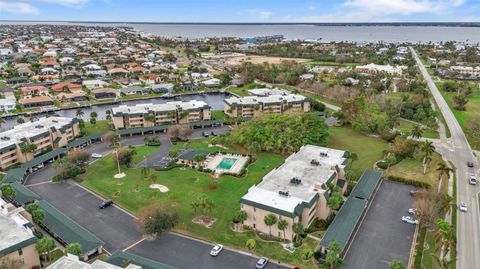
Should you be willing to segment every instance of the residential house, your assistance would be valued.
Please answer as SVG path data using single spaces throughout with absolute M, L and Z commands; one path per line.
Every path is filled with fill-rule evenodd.
M 20 105 L 24 108 L 40 107 L 45 106 L 49 106 L 53 105 L 53 100 L 48 96 L 38 96 L 34 97 L 21 99 L 18 101 Z
M 104 81 L 100 80 L 86 80 L 82 82 L 82 85 L 86 87 L 88 89 L 93 90 L 91 89 L 96 89 L 105 87 L 108 83 Z
M 12 110 L 16 109 L 16 99 L 14 98 L 3 98 L 5 99 L 0 99 L 0 111 L 4 112 L 8 112 L 7 113 Z
M 119 91 L 115 89 L 111 88 L 98 88 L 91 91 L 91 92 L 95 98 L 99 99 L 110 98 L 114 98 L 118 97 L 119 93 Z
M 145 95 L 149 93 L 149 89 L 137 86 L 131 86 L 129 87 L 120 89 L 120 93 L 123 95 Z

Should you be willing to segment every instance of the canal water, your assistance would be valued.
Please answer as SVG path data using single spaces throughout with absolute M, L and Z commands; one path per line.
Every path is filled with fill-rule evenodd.
M 214 110 L 223 110 L 224 99 L 232 96 L 228 93 L 206 93 L 204 94 L 196 94 L 179 96 L 173 99 L 155 98 L 144 100 L 140 100 L 122 101 L 122 103 L 114 104 L 94 105 L 82 108 L 84 114 L 82 118 L 87 121 L 90 117 L 90 113 L 94 111 L 98 114 L 97 120 L 104 120 L 106 116 L 106 111 L 123 104 L 131 106 L 133 105 L 145 103 L 159 104 L 174 101 L 185 101 L 196 100 L 205 102 Z M 29 117 L 18 116 L 5 119 L 4 123 L 1 124 L 0 131 L 5 131 L 13 128 L 17 123 L 17 118 L 22 117 L 27 121 L 29 121 Z M 56 115 L 63 117 L 76 117 L 77 108 L 74 109 L 68 109 L 52 112 L 49 113 Z M 37 117 L 42 117 L 44 114 L 37 114 Z

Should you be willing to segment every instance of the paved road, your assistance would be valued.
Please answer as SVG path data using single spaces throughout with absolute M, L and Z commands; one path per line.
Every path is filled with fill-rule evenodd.
M 385 180 L 381 184 L 363 221 L 349 249 L 344 262 L 343 269 L 352 269 L 389 268 L 390 261 L 394 259 L 400 260 L 407 264 L 409 259 L 415 229 L 415 225 L 405 223 L 401 221 L 402 216 L 408 215 L 408 209 L 412 207 L 413 203 L 412 196 L 408 193 L 413 187 L 403 184 Z
M 467 183 L 468 176 L 475 173 L 478 174 L 479 160 L 473 156 L 470 146 L 460 125 L 429 74 L 413 48 L 410 48 L 421 72 L 426 81 L 431 92 L 446 122 L 451 134 L 451 138 L 442 138 L 440 143 L 435 143 L 436 148 L 445 158 L 453 163 L 456 167 L 457 185 L 457 203 L 464 202 L 468 204 L 468 212 L 464 213 L 458 211 L 457 218 L 457 268 L 464 269 L 480 268 L 480 211 L 477 194 L 480 189 L 480 185 L 472 186 Z M 465 165 L 468 160 L 474 162 L 474 168 L 469 168 Z

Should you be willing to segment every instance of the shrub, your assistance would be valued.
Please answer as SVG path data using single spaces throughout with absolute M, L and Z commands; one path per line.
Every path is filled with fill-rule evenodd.
M 411 179 L 404 178 L 402 177 L 389 175 L 387 178 L 389 180 L 398 182 L 410 185 L 419 187 L 423 187 L 430 190 L 431 186 L 429 183 L 415 180 Z
M 247 249 L 251 250 L 255 249 L 256 245 L 256 241 L 253 239 L 249 239 L 246 241 L 246 245 Z
M 312 249 L 308 248 L 307 248 L 303 250 L 302 253 L 302 259 L 307 260 L 308 260 L 313 256 L 313 252 Z

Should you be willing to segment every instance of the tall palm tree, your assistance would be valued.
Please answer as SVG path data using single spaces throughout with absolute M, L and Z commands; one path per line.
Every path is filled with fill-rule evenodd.
M 457 243 L 456 238 L 456 230 L 454 226 L 454 225 L 448 223 L 444 220 L 440 218 L 437 222 L 438 229 L 435 235 L 436 247 L 436 251 L 440 251 L 442 249 L 444 250 L 442 259 L 445 259 L 446 255 L 451 251 L 455 250 L 457 245 L 455 244 Z
M 422 160 L 423 170 L 423 174 L 427 173 L 426 172 L 426 168 L 427 164 L 431 162 L 431 157 L 434 152 L 435 152 L 435 147 L 434 147 L 432 142 L 430 141 L 426 141 L 424 142 L 423 142 L 420 148 L 420 150 L 422 154 L 423 162 Z
M 440 187 L 443 176 L 447 176 L 447 178 L 450 174 L 450 173 L 454 171 L 453 169 L 449 167 L 443 162 L 441 164 L 440 162 L 436 170 L 437 171 L 439 172 L 438 178 L 439 182 L 439 188 L 437 189 L 440 189 Z
M 285 242 L 285 230 L 286 230 L 288 226 L 288 222 L 285 220 L 283 219 L 279 221 L 277 225 L 277 228 L 283 232 L 283 238 Z
M 421 137 L 423 132 L 420 126 L 421 125 L 414 125 L 412 128 L 411 132 L 411 136 L 412 138 L 416 138 L 417 139 Z
M 271 228 L 276 222 L 277 224 L 277 219 L 275 215 L 271 214 L 269 214 L 264 217 L 264 222 L 269 228 L 269 233 L 270 237 L 272 235 L 271 232 Z
M 456 209 L 457 205 L 455 202 L 455 201 L 454 197 L 447 194 L 444 194 L 442 197 L 441 205 L 441 209 L 447 213 L 451 213 L 451 211 Z
M 355 152 L 351 152 L 349 156 L 350 164 L 352 167 L 353 165 L 353 163 L 358 160 L 358 156 Z
M 82 109 L 80 108 L 79 107 L 76 111 L 76 117 L 81 118 L 83 117 L 84 113 Z

